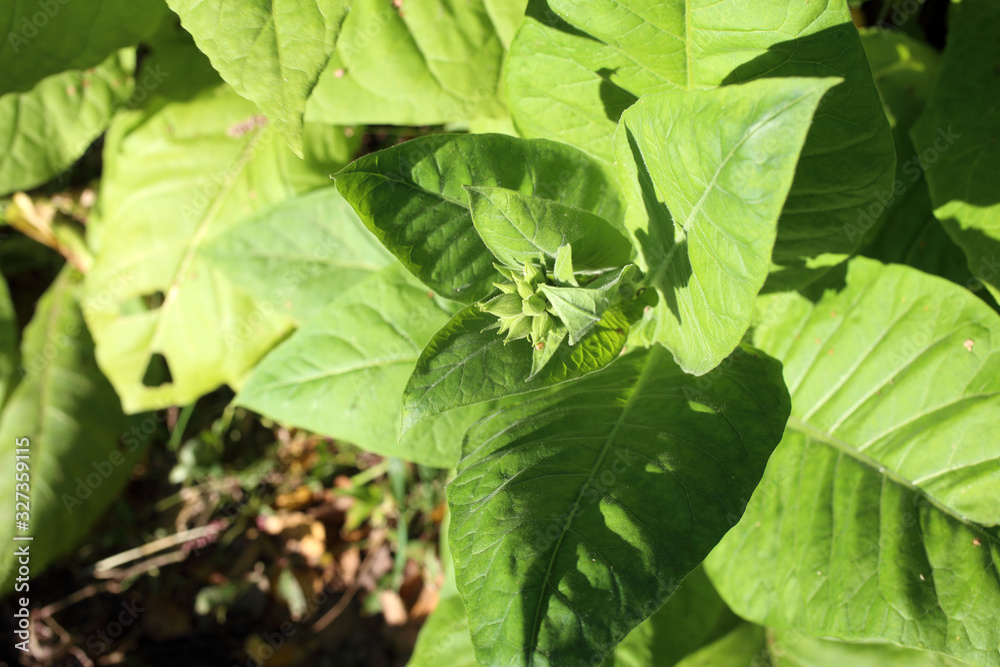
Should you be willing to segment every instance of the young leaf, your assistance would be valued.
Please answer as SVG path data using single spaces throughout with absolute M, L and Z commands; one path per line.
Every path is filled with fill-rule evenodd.
M 513 268 L 521 268 L 525 262 L 536 261 L 542 256 L 555 260 L 561 247 L 571 247 L 574 267 L 576 271 L 597 270 L 622 267 L 631 260 L 632 247 L 628 239 L 608 222 L 590 212 L 568 205 L 538 197 L 527 197 L 517 192 L 500 188 L 480 187 L 467 187 L 473 223 L 485 245 L 503 265 Z
M 33 318 L 25 330 L 21 368 L 24 375 L 0 412 L 0 453 L 7 462 L 7 474 L 0 476 L 0 493 L 11 500 L 0 505 L 0 536 L 7 545 L 30 544 L 11 541 L 15 535 L 30 535 L 31 573 L 37 576 L 48 565 L 86 536 L 92 524 L 118 495 L 129 478 L 132 466 L 144 449 L 143 441 L 128 432 L 137 423 L 124 416 L 114 391 L 95 364 L 93 346 L 78 304 L 81 276 L 67 266 L 39 301 Z M 26 511 L 15 507 L 15 490 L 25 492 L 24 487 L 15 488 L 15 454 L 25 455 L 30 479 L 30 500 L 26 530 L 16 529 L 15 512 Z M 12 590 L 18 565 L 13 546 L 0 552 L 0 594 Z M 29 444 L 15 444 L 27 437 Z
M 125 104 L 132 92 L 131 72 L 135 65 L 134 52 L 121 52 L 112 55 L 98 66 L 86 71 L 69 71 L 51 76 L 37 83 L 31 90 L 21 93 L 13 92 L 0 96 L 0 142 L 6 149 L 0 156 L 0 195 L 41 185 L 63 171 L 82 155 L 98 135 L 105 130 L 118 106 Z
M 570 345 L 575 345 L 596 326 L 608 308 L 617 302 L 619 293 L 629 283 L 634 272 L 634 265 L 629 265 L 618 270 L 602 275 L 584 287 L 558 287 L 544 284 L 539 288 L 548 300 L 551 307 L 568 331 Z
M 910 132 L 926 173 L 935 212 L 951 236 L 965 251 L 971 273 L 986 285 L 996 298 L 1000 300 L 1000 202 L 996 186 L 1000 179 L 1000 153 L 997 149 L 1000 124 L 1000 82 L 998 66 L 1000 54 L 996 38 L 1000 30 L 1000 4 L 989 0 L 966 0 L 952 3 L 949 18 L 949 37 L 941 65 L 941 75 L 924 112 Z
M 96 342 L 98 362 L 119 393 L 127 413 L 189 402 L 225 383 L 239 384 L 248 369 L 289 330 L 292 321 L 273 304 L 251 298 L 208 262 L 201 252 L 209 241 L 246 217 L 302 192 L 329 183 L 328 176 L 295 157 L 257 114 L 254 106 L 224 86 L 204 92 L 187 102 L 162 103 L 146 112 L 131 112 L 114 122 L 104 148 L 104 173 L 97 214 L 88 222 L 88 242 L 95 251 L 96 261 L 86 280 L 85 314 Z M 155 354 L 165 358 L 172 380 L 153 387 L 143 382 Z
M 69 70 L 87 70 L 105 61 L 121 48 L 135 45 L 154 32 L 169 10 L 161 0 L 98 0 L 87 2 L 64 0 L 43 3 L 38 0 L 8 0 L 0 17 L 0 69 L 0 94 L 29 91 L 45 78 Z
M 297 155 L 303 156 L 302 135 L 306 101 L 331 57 L 338 35 L 350 8 L 349 0 L 287 0 L 279 4 L 266 0 L 249 0 L 236 4 L 218 0 L 166 0 L 171 8 L 178 14 L 185 29 L 193 35 L 200 50 L 208 55 L 214 67 L 239 94 L 254 102 L 281 132 Z
M 261 301 L 269 301 L 280 310 L 287 310 L 300 325 L 356 283 L 392 263 L 394 259 L 376 240 L 335 188 L 328 187 L 278 204 L 240 222 L 205 245 L 204 254 L 234 281 Z
M 539 373 L 533 375 L 531 347 L 527 340 L 515 340 L 508 344 L 495 332 L 496 317 L 473 305 L 459 312 L 434 336 L 420 355 L 403 395 L 402 432 L 406 432 L 423 420 L 455 408 L 525 393 L 576 379 L 605 367 L 616 359 L 622 351 L 629 328 L 628 321 L 619 309 L 608 310 L 589 336 L 573 347 L 561 345 Z
M 573 0 L 533 0 L 510 50 L 505 69 L 505 89 L 514 122 L 523 137 L 543 136 L 574 145 L 609 163 L 616 159 L 612 139 L 619 116 L 641 96 L 669 91 L 698 90 L 763 78 L 808 77 L 842 77 L 845 82 L 827 94 L 813 122 L 782 217 L 773 257 L 782 270 L 768 280 L 792 285 L 814 278 L 860 245 L 863 239 L 846 235 L 844 226 L 856 224 L 858 207 L 891 188 L 895 149 L 857 32 L 844 2 L 785 2 L 774 0 L 749 4 L 740 0 L 668 0 L 652 3 L 641 0 L 600 0 L 584 5 Z
M 961 287 L 908 268 L 858 258 L 849 263 L 845 288 L 805 297 L 792 292 L 770 296 L 753 342 L 781 361 L 794 404 L 786 432 L 743 519 L 707 561 L 708 572 L 725 600 L 742 617 L 769 625 L 848 640 L 886 642 L 943 653 L 977 664 L 1000 664 L 1000 633 L 995 614 L 1000 605 L 1000 541 L 995 530 L 1000 523 L 1000 443 L 995 436 L 1000 404 L 1000 316 Z
M 397 5 L 381 0 L 353 0 L 328 64 L 309 100 L 306 118 L 311 121 L 340 124 L 434 125 L 469 120 L 478 116 L 500 116 L 504 108 L 496 95 L 504 49 L 484 0 L 403 0 Z M 523 11 L 523 1 L 505 1 L 507 12 Z
M 789 407 L 778 364 L 746 347 L 706 378 L 695 378 L 684 373 L 659 346 L 626 355 L 600 373 L 489 414 L 469 431 L 457 477 L 447 488 L 452 517 L 450 540 L 459 590 L 469 612 L 472 638 L 480 664 L 596 664 L 634 627 L 660 607 L 742 513 L 743 501 L 756 485 L 785 422 Z
M 458 411 L 420 426 L 399 444 L 398 408 L 403 389 L 424 345 L 454 312 L 453 306 L 428 294 L 427 290 L 397 264 L 375 274 L 338 297 L 259 363 L 236 397 L 236 403 L 283 422 L 357 444 L 367 450 L 388 456 L 398 456 L 433 467 L 451 467 L 457 462 L 464 428 L 487 409 L 480 407 Z
M 337 187 L 372 232 L 421 281 L 445 297 L 470 304 L 488 296 L 497 277 L 493 257 L 474 228 L 464 185 L 506 188 L 531 197 L 540 197 L 585 210 L 616 224 L 621 221 L 621 208 L 604 168 L 578 150 L 546 140 L 525 140 L 503 135 L 436 135 L 420 138 L 362 157 L 336 175 Z
M 796 172 L 796 164 L 819 101 L 835 79 L 766 79 L 707 91 L 668 93 L 643 97 L 622 116 L 615 142 L 619 175 L 629 205 L 626 222 L 638 245 L 649 283 L 659 294 L 656 340 L 669 348 L 685 371 L 701 375 L 714 367 L 734 349 L 749 326 L 754 302 L 767 277 L 780 214 Z

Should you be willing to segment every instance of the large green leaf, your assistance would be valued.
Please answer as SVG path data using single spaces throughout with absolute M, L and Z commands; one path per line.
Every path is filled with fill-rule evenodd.
M 166 0 L 171 8 L 180 16 L 183 27 L 193 35 L 200 50 L 207 54 L 220 74 L 239 93 L 256 104 L 281 132 L 297 154 L 303 156 L 303 122 L 307 100 L 332 55 L 341 27 L 352 8 L 349 0 L 294 0 L 278 3 L 267 0 L 246 0 L 236 3 L 219 0 Z
M 337 186 L 372 232 L 417 278 L 446 297 L 470 304 L 490 294 L 495 277 L 494 260 L 473 225 L 465 186 L 503 187 L 531 197 L 541 197 L 582 209 L 616 224 L 621 222 L 621 208 L 603 167 L 576 149 L 545 140 L 525 140 L 503 135 L 455 135 L 426 136 L 358 159 L 336 175 Z
M 478 116 L 498 116 L 504 110 L 496 95 L 504 49 L 498 29 L 509 35 L 512 16 L 525 0 L 511 1 L 500 26 L 493 24 L 492 15 L 482 0 L 403 0 L 395 4 L 379 0 L 353 0 L 326 70 L 320 78 L 307 107 L 307 120 L 338 124 L 366 124 L 425 125 L 469 120 Z
M 372 276 L 337 298 L 270 354 L 255 369 L 236 398 L 237 403 L 278 420 L 357 444 L 367 450 L 390 456 L 397 456 L 435 467 L 452 467 L 457 462 L 465 427 L 481 415 L 486 408 L 460 411 L 426 423 L 399 442 L 399 407 L 403 389 L 425 343 L 447 321 L 456 307 L 433 295 L 397 264 Z
M 552 138 L 574 145 L 608 162 L 613 161 L 612 138 L 620 114 L 644 94 L 709 88 L 765 77 L 841 77 L 846 80 L 824 97 L 809 133 L 779 227 L 773 260 L 784 269 L 770 279 L 777 284 L 803 281 L 858 247 L 860 239 L 849 240 L 843 227 L 856 221 L 857 208 L 891 185 L 894 153 L 890 133 L 855 26 L 842 0 L 789 3 L 781 0 L 750 3 L 743 0 L 602 0 L 584 5 L 568 0 L 532 0 L 526 19 L 512 43 L 505 71 L 506 96 L 516 125 L 524 136 Z
M 136 59 L 131 51 L 112 54 L 106 61 L 91 70 L 63 72 L 44 79 L 27 92 L 10 92 L 0 97 L 0 143 L 6 147 L 0 155 L 0 195 L 31 188 L 44 183 L 64 170 L 80 157 L 99 134 L 104 131 L 117 107 L 125 103 L 132 91 L 131 73 Z
M 689 574 L 661 608 L 632 631 L 614 650 L 601 665 L 605 667 L 670 667 L 708 638 L 719 618 L 728 612 L 700 567 Z M 406 667 L 439 667 L 445 660 L 450 667 L 476 667 L 477 663 L 464 604 L 456 593 L 449 594 L 449 582 L 443 592 L 440 602 L 422 628 L 412 657 Z
M 97 345 L 97 360 L 120 395 L 127 413 L 189 402 L 224 383 L 238 384 L 247 370 L 289 329 L 290 319 L 247 295 L 203 258 L 202 246 L 249 215 L 329 181 L 296 157 L 256 113 L 255 107 L 224 85 L 185 102 L 162 103 L 149 111 L 128 113 L 113 124 L 105 147 L 104 172 L 98 214 L 88 225 L 88 240 L 96 250 L 96 261 L 87 278 L 85 313 Z M 162 384 L 144 380 L 155 354 L 164 357 L 172 379 Z
M 963 288 L 909 268 L 858 258 L 849 263 L 844 289 L 806 296 L 791 293 L 772 296 L 754 336 L 755 345 L 782 361 L 794 405 L 787 430 L 744 517 L 708 560 L 709 573 L 726 602 L 741 616 L 760 623 L 849 640 L 876 640 L 945 653 L 982 665 L 1000 665 L 1000 628 L 995 621 L 1000 602 L 1000 443 L 995 436 L 1000 402 L 1000 317 Z
M 92 0 L 85 2 L 70 0 L 9 0 L 0 16 L 0 66 L 0 94 L 28 91 L 46 77 L 69 70 L 82 70 L 96 66 L 121 48 L 138 43 L 152 33 L 169 10 L 162 0 Z
M 24 376 L 0 413 L 0 453 L 6 462 L 6 473 L 0 479 L 0 493 L 8 500 L 0 505 L 0 535 L 7 546 L 0 555 L 0 593 L 11 590 L 19 563 L 13 554 L 16 546 L 30 546 L 30 570 L 33 577 L 87 534 L 90 527 L 122 489 L 139 454 L 143 451 L 143 441 L 127 432 L 132 421 L 124 416 L 114 391 L 95 364 L 91 340 L 78 305 L 81 276 L 67 267 L 38 303 L 35 315 L 26 329 L 22 350 Z M 26 487 L 15 487 L 15 443 L 29 450 Z M 16 529 L 15 514 L 24 510 L 15 507 L 15 491 L 29 494 L 28 531 Z M 13 536 L 32 535 L 32 541 L 13 542 Z
M 648 282 L 659 293 L 655 339 L 669 348 L 685 372 L 706 373 L 734 350 L 749 326 L 754 302 L 768 275 L 779 216 L 795 175 L 799 155 L 820 99 L 838 80 L 792 78 L 763 80 L 706 91 L 672 92 L 645 96 L 622 115 L 614 143 L 620 180 L 629 206 L 625 221 L 639 250 Z
M 304 322 L 359 281 L 393 262 L 393 258 L 375 239 L 335 188 L 329 187 L 283 202 L 241 221 L 206 245 L 204 253 L 235 282 L 262 301 L 269 301 L 276 310 L 288 312 L 299 323 Z
M 941 64 L 941 75 L 924 112 L 910 131 L 924 168 L 936 214 L 952 237 L 967 253 L 970 272 L 987 286 L 996 298 L 1000 299 L 1000 191 L 997 186 L 1000 179 L 1000 61 L 1000 4 L 989 0 L 965 0 L 951 5 L 948 42 Z
M 754 489 L 784 425 L 789 406 L 777 362 L 745 347 L 712 373 L 699 379 L 685 374 L 659 346 L 627 355 L 598 374 L 491 413 L 469 430 L 457 477 L 447 488 L 452 517 L 450 539 L 458 586 L 469 613 L 472 638 L 481 664 L 553 665 L 597 663 L 634 627 L 661 606 L 687 573 L 696 567 L 742 512 L 742 500 Z
M 577 379 L 611 364 L 620 355 L 628 335 L 629 321 L 617 307 L 607 311 L 588 336 L 574 346 L 560 345 L 541 370 L 533 369 L 531 344 L 524 337 L 506 344 L 495 328 L 497 318 L 474 305 L 459 312 L 432 338 L 420 355 L 403 395 L 402 429 L 404 433 L 422 421 L 456 408 L 526 393 Z
M 0 274 L 0 409 L 3 405 L 18 379 L 16 374 L 19 357 L 18 348 L 19 329 L 16 315 L 7 284 L 2 274 Z
M 741 623 L 722 637 L 677 663 L 677 667 L 756 667 L 760 665 L 770 665 L 774 667 L 841 667 L 848 664 L 854 667 L 961 667 L 965 663 L 934 653 L 903 648 L 885 644 L 849 643 L 810 637 L 801 633 L 768 629 L 749 623 Z

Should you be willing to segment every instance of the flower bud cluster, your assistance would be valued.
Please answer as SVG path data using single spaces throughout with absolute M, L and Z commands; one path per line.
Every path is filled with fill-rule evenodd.
M 510 282 L 493 284 L 500 290 L 500 294 L 479 305 L 482 310 L 499 318 L 499 334 L 506 334 L 505 343 L 526 337 L 532 345 L 543 344 L 545 337 L 558 322 L 540 288 L 545 282 L 545 270 L 529 262 L 525 262 L 522 273 L 499 265 L 495 267 Z

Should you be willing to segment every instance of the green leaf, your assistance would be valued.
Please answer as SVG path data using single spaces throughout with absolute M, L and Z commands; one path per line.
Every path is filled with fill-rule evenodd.
M 660 609 L 628 634 L 615 648 L 601 667 L 671 667 L 712 637 L 718 623 L 725 622 L 732 616 L 712 586 L 702 568 L 698 567 L 686 576 L 677 590 Z
M 504 26 L 495 26 L 483 0 L 403 0 L 397 5 L 381 0 L 353 0 L 329 62 L 309 100 L 306 116 L 307 120 L 338 124 L 432 125 L 469 120 L 478 116 L 499 116 L 504 112 L 497 91 L 504 49 L 496 30 L 509 33 L 511 17 L 506 17 Z M 523 6 L 522 0 L 509 3 L 509 12 Z
M 696 567 L 742 512 L 742 498 L 753 490 L 781 433 L 789 407 L 778 364 L 747 347 L 707 377 L 685 375 L 661 347 L 630 353 L 600 373 L 491 413 L 470 429 L 456 479 L 447 488 L 452 517 L 450 540 L 459 590 L 469 611 L 472 638 L 481 664 L 596 664 L 635 626 L 661 606 L 687 573 Z
M 968 664 L 936 653 L 908 649 L 886 644 L 851 643 L 815 638 L 793 632 L 768 630 L 767 635 L 768 649 L 773 659 L 772 664 L 776 667 L 826 667 L 830 665 L 850 665 L 854 667 L 962 667 Z
M 525 140 L 503 135 L 456 135 L 428 135 L 358 159 L 336 175 L 337 187 L 375 236 L 422 282 L 448 298 L 471 304 L 489 295 L 496 279 L 494 259 L 474 228 L 465 186 L 503 187 L 531 197 L 540 197 L 588 211 L 617 225 L 621 219 L 621 208 L 606 172 L 601 166 L 576 149 L 545 140 Z
M 989 0 L 967 0 L 952 3 L 949 24 L 949 37 L 941 65 L 941 75 L 924 112 L 910 132 L 924 168 L 936 214 L 954 241 L 965 250 L 970 271 L 989 288 L 995 298 L 1000 299 L 1000 202 L 996 186 L 1000 178 L 1000 78 L 1000 50 L 995 39 L 1000 29 L 1000 5 Z
M 169 10 L 155 33 L 147 40 L 148 53 L 141 61 L 141 68 L 136 77 L 139 82 L 139 90 L 136 101 L 150 105 L 152 101 L 146 99 L 161 96 L 174 100 L 188 100 L 205 89 L 217 87 L 224 82 L 213 68 L 208 57 L 198 49 L 191 35 L 181 27 L 179 18 Z
M 540 256 L 555 260 L 560 247 L 572 247 L 575 270 L 597 270 L 622 267 L 631 260 L 632 247 L 627 238 L 612 225 L 593 213 L 568 205 L 538 197 L 527 197 L 517 192 L 500 188 L 467 187 L 473 224 L 484 243 L 498 260 L 506 266 L 519 269 L 528 261 L 537 261 Z
M 615 142 L 619 177 L 629 206 L 626 221 L 640 251 L 647 282 L 659 292 L 655 340 L 670 348 L 684 371 L 700 375 L 714 367 L 735 348 L 750 324 L 754 300 L 767 278 L 781 210 L 794 178 L 798 158 L 818 104 L 835 79 L 766 79 L 707 91 L 674 92 L 645 96 L 623 114 Z
M 275 133 L 270 131 L 253 106 L 225 86 L 202 93 L 188 102 L 163 103 L 146 112 L 134 112 L 120 117 L 113 125 L 105 146 L 104 172 L 97 216 L 88 223 L 88 239 L 97 257 L 87 278 L 85 314 L 96 342 L 98 362 L 118 392 L 127 413 L 189 402 L 225 383 L 239 384 L 247 370 L 290 329 L 291 321 L 270 304 L 251 298 L 205 259 L 202 247 L 244 218 L 302 192 L 328 183 L 328 178 L 294 156 Z M 161 354 L 167 364 L 171 380 L 152 387 L 147 380 L 147 370 L 159 358 Z
M 277 311 L 287 311 L 300 325 L 356 283 L 394 261 L 367 229 L 335 188 L 329 187 L 283 202 L 241 221 L 206 245 L 203 253 L 231 279 L 262 302 L 269 301 Z
M 458 595 L 442 596 L 442 598 L 421 629 L 411 658 L 406 667 L 440 667 L 445 664 L 451 667 L 478 667 L 470 634 L 468 620 L 464 604 Z
M 403 393 L 402 428 L 403 434 L 422 421 L 455 408 L 525 393 L 577 379 L 611 364 L 621 354 L 630 324 L 620 309 L 610 309 L 591 333 L 574 347 L 560 345 L 541 370 L 532 375 L 532 345 L 524 338 L 505 344 L 504 338 L 495 331 L 496 317 L 473 305 L 462 310 L 434 335 L 421 354 Z
M 26 92 L 10 92 L 0 97 L 0 143 L 7 148 L 0 156 L 0 194 L 29 189 L 44 183 L 63 171 L 82 155 L 90 145 L 105 129 L 118 106 L 125 104 L 132 92 L 131 72 L 134 67 L 134 53 L 121 51 L 94 68 L 86 71 L 68 71 L 48 77 Z
M 847 268 L 845 288 L 805 296 L 789 293 L 772 296 L 754 335 L 755 344 L 781 361 L 794 404 L 788 428 L 743 519 L 707 561 L 708 572 L 725 600 L 740 616 L 760 623 L 853 641 L 880 641 L 945 653 L 980 665 L 1000 665 L 1000 633 L 995 614 L 1000 605 L 1000 540 L 996 528 L 1000 523 L 1000 444 L 994 436 L 1000 405 L 1000 316 L 961 287 L 908 268 L 857 258 Z
M 0 409 L 1 409 L 18 380 L 16 373 L 19 358 L 18 347 L 19 329 L 16 315 L 7 284 L 2 274 L 0 274 Z
M 83 537 L 128 481 L 132 466 L 144 449 L 142 440 L 127 434 L 132 421 L 124 416 L 114 390 L 98 369 L 93 357 L 93 346 L 78 305 L 81 276 L 67 267 L 38 302 L 35 315 L 25 330 L 22 352 L 24 375 L 0 414 L 0 454 L 5 458 L 7 474 L 0 477 L 0 493 L 10 500 L 0 505 L 0 536 L 8 546 L 0 556 L 0 593 L 11 591 L 19 564 L 13 554 L 16 546 L 29 545 L 33 578 Z M 16 530 L 15 519 L 15 491 L 25 492 L 25 487 L 15 487 L 15 448 L 28 449 L 28 531 Z M 31 535 L 33 541 L 13 542 L 13 536 Z
M 209 56 L 214 67 L 239 94 L 254 102 L 283 135 L 297 155 L 303 156 L 303 126 L 306 102 L 333 53 L 334 47 L 351 6 L 349 0 L 290 0 L 277 5 L 269 0 L 251 0 L 235 3 L 218 0 L 167 0 L 172 10 L 180 16 L 184 28 L 193 35 L 200 50 Z
M 602 275 L 584 287 L 558 287 L 544 284 L 539 288 L 547 298 L 552 309 L 566 327 L 570 345 L 575 345 L 597 325 L 608 308 L 615 304 L 622 289 L 631 285 L 631 278 L 634 272 L 634 265 L 629 265 L 618 270 Z
M 235 402 L 277 420 L 357 444 L 363 448 L 387 456 L 397 456 L 434 467 L 451 467 L 457 462 L 464 428 L 486 410 L 482 408 L 461 411 L 432 421 L 413 431 L 400 444 L 398 411 L 403 390 L 424 345 L 454 312 L 454 306 L 435 297 L 396 264 L 375 274 L 336 298 L 258 364 L 238 395 Z
M 781 268 L 770 280 L 777 284 L 796 284 L 815 277 L 858 247 L 861 239 L 849 239 L 843 228 L 855 222 L 858 207 L 891 185 L 894 151 L 890 133 L 857 31 L 843 2 L 747 3 L 740 0 L 672 0 L 654 3 L 643 0 L 600 0 L 584 6 L 571 0 L 532 0 L 526 18 L 512 44 L 505 71 L 505 90 L 514 122 L 522 136 L 550 138 L 574 145 L 609 163 L 615 159 L 612 142 L 615 125 L 623 111 L 644 95 L 672 91 L 705 89 L 766 77 L 842 77 L 845 81 L 824 98 L 810 130 L 782 216 L 773 259 Z
M 919 157 L 908 132 L 924 107 L 939 73 L 939 51 L 900 32 L 872 28 L 860 32 L 892 130 L 897 152 L 897 170 L 892 189 L 877 194 L 875 200 L 860 210 L 856 224 L 846 228 L 848 233 L 859 238 L 866 233 L 875 235 L 862 251 L 865 255 L 886 263 L 904 263 L 926 272 L 945 277 L 960 284 L 974 285 L 966 264 L 965 254 L 950 238 L 932 212 L 933 208 Z
M 742 623 L 717 640 L 688 656 L 678 663 L 678 667 L 742 667 L 762 665 L 772 665 L 767 647 L 765 629 L 750 623 Z
M 722 637 L 677 663 L 677 667 L 743 667 L 769 664 L 775 667 L 829 667 L 847 665 L 854 667 L 960 667 L 966 664 L 934 653 L 913 650 L 885 644 L 861 644 L 814 638 L 800 633 L 763 628 L 751 623 L 741 623 Z
M 605 667 L 669 667 L 697 647 L 706 639 L 714 624 L 727 610 L 700 567 L 690 573 L 662 607 L 637 627 L 621 642 L 601 665 Z M 477 667 L 465 606 L 457 594 L 448 594 L 447 586 L 455 584 L 449 581 L 436 608 L 421 629 L 413 655 L 406 667 L 439 667 L 445 659 L 449 666 Z
M 0 81 L 0 94 L 29 91 L 45 78 L 69 70 L 83 70 L 97 66 L 121 48 L 134 45 L 153 33 L 162 19 L 169 11 L 162 0 L 92 0 L 84 3 L 71 0 L 10 0 L 0 18 L 0 67 L 3 77 Z

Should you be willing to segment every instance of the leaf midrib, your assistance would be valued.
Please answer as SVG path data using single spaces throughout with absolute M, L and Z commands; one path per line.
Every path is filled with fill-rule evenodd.
M 657 356 L 665 351 L 661 346 L 654 346 L 647 357 L 646 364 L 619 416 L 606 439 L 599 454 L 586 479 L 583 483 L 571 509 L 567 516 L 570 517 L 564 524 L 552 551 L 547 567 L 540 586 L 538 602 L 532 621 L 532 636 L 528 645 L 531 652 L 528 659 L 528 667 L 533 667 L 540 627 L 540 616 L 554 565 L 562 543 L 574 520 L 583 497 L 604 461 L 620 429 L 633 407 L 645 384 L 650 380 Z

